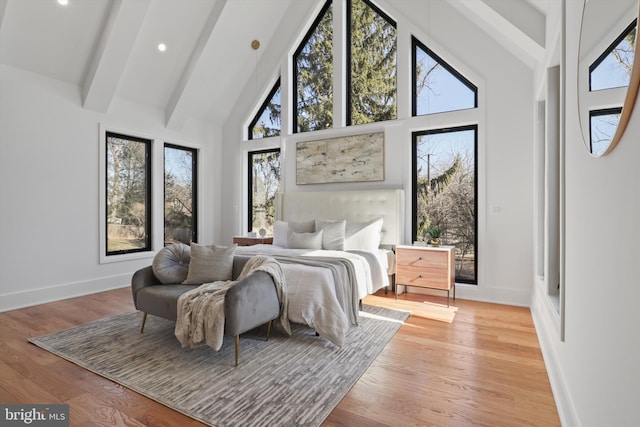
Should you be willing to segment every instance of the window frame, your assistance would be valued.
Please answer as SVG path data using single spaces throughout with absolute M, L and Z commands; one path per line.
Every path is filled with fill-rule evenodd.
M 292 116 L 291 120 L 292 126 L 291 130 L 293 134 L 302 133 L 306 133 L 298 131 L 298 78 L 299 72 L 296 59 L 300 54 L 319 25 L 330 7 L 332 7 L 332 0 L 325 0 L 324 4 L 307 32 L 294 52 L 292 59 L 292 77 L 293 83 L 291 92 L 292 94 L 291 112 Z M 331 128 L 335 127 L 335 117 L 334 119 Z M 335 98 L 331 100 L 335 103 Z
M 346 126 L 352 126 L 352 112 L 353 108 L 352 85 L 352 68 L 353 64 L 352 57 L 352 6 L 353 0 L 347 0 L 346 16 L 345 49 L 346 62 L 345 67 L 346 76 L 345 81 Z M 388 23 L 397 30 L 397 22 L 369 0 L 360 0 L 363 2 Z M 397 55 L 398 39 L 396 31 L 396 116 L 394 120 L 398 119 L 397 109 L 398 89 L 397 76 L 398 60 Z
M 411 227 L 411 242 L 417 241 L 417 211 L 416 207 L 418 203 L 417 162 L 417 147 L 418 137 L 422 136 L 473 130 L 474 132 L 474 209 L 475 213 L 474 218 L 474 280 L 463 279 L 456 277 L 456 283 L 463 283 L 473 285 L 478 285 L 478 266 L 479 262 L 478 227 L 478 217 L 479 213 L 478 208 L 479 196 L 478 198 L 479 160 L 479 125 L 477 123 L 467 125 L 435 128 L 413 131 L 411 134 L 412 148 L 411 152 L 412 174 L 412 199 L 411 212 L 412 218 Z
M 280 136 L 282 133 L 282 119 L 280 116 L 280 134 L 266 137 L 254 138 L 253 131 L 263 113 L 279 89 L 281 91 L 281 78 L 279 77 L 265 99 L 259 108 L 255 116 L 251 121 L 248 126 L 248 131 L 247 136 L 248 140 L 261 139 L 271 137 Z M 281 104 L 281 115 L 282 113 L 282 101 Z M 282 99 L 282 90 L 281 92 L 281 101 Z
M 278 153 L 280 157 L 282 154 L 281 148 L 277 147 L 278 148 L 272 148 L 257 150 L 252 150 L 247 152 L 247 190 L 248 188 L 247 197 L 247 231 L 251 231 L 253 228 L 253 221 L 254 217 L 253 212 L 253 156 L 258 154 L 273 153 Z M 282 162 L 280 158 L 281 163 L 280 167 L 282 173 Z M 279 183 L 282 184 L 282 179 Z
M 616 107 L 597 109 L 589 110 L 589 122 L 588 120 L 589 128 L 589 152 L 593 155 L 593 130 L 592 126 L 593 122 L 593 118 L 598 116 L 613 115 L 621 115 L 623 109 L 621 105 L 620 107 Z M 607 143 L 607 147 L 611 144 L 610 140 L 608 145 Z M 599 153 L 596 155 L 601 155 L 604 153 Z M 613 139 L 614 134 L 611 138 Z
M 417 102 L 418 98 L 417 89 L 417 54 L 416 50 L 419 48 L 441 65 L 444 69 L 450 73 L 474 93 L 474 105 L 472 108 L 478 108 L 478 87 L 428 47 L 415 36 L 411 35 L 411 95 L 412 109 L 411 113 L 412 117 L 419 117 L 434 114 L 446 113 L 456 111 L 461 111 L 465 109 L 454 110 L 439 112 L 437 113 L 417 114 Z
M 163 146 L 163 220 L 163 245 L 166 246 L 166 229 L 164 226 L 166 223 L 166 163 L 165 150 L 168 148 L 190 152 L 192 157 L 191 167 L 192 177 L 192 208 L 191 231 L 191 241 L 197 243 L 198 241 L 198 150 L 195 148 L 187 147 L 171 143 L 165 142 Z
M 638 26 L 638 18 L 636 17 L 614 40 L 596 59 L 588 68 L 588 74 L 589 92 L 603 90 L 609 90 L 621 87 L 628 87 L 628 84 L 623 86 L 612 87 L 593 90 L 592 88 L 592 74 L 595 69 L 611 54 L 618 44 L 624 40 L 629 32 L 630 32 L 636 27 L 636 38 L 638 34 L 637 24 Z
M 115 260 L 125 255 L 145 253 L 149 253 L 153 251 L 152 242 L 153 231 L 152 226 L 152 187 L 151 183 L 153 178 L 152 173 L 152 161 L 151 157 L 153 140 L 149 138 L 145 138 L 107 130 L 101 133 L 104 135 L 104 145 L 103 150 L 104 158 L 101 164 L 104 168 L 103 173 L 103 177 L 104 181 L 101 186 L 104 191 L 102 199 L 104 203 L 103 211 L 104 217 L 103 225 L 104 235 L 103 245 L 104 255 L 102 261 L 109 259 Z M 115 138 L 138 142 L 145 144 L 145 232 L 145 244 L 143 248 L 139 248 L 126 250 L 109 251 L 108 226 L 109 228 L 108 217 L 109 204 L 107 187 L 109 183 L 108 152 L 108 144 L 107 142 L 109 138 Z

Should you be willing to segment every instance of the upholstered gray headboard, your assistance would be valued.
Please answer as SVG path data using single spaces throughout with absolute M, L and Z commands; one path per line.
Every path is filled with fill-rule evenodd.
M 381 189 L 376 190 L 321 191 L 313 192 L 295 192 L 279 193 L 276 198 L 276 219 L 286 221 L 297 221 L 315 219 L 327 219 L 338 220 L 343 219 L 362 222 L 381 217 L 383 218 L 383 233 L 381 245 L 388 246 L 394 246 L 399 244 L 403 241 L 404 203 L 404 192 L 400 189 Z

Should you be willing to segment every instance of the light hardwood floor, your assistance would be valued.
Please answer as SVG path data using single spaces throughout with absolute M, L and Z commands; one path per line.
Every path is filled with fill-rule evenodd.
M 454 303 L 459 309 L 452 325 L 420 317 L 425 298 L 441 304 L 446 299 L 415 294 L 403 294 L 397 302 L 393 295 L 381 293 L 366 298 L 365 303 L 412 310 L 412 315 L 327 419 L 323 426 L 373 427 L 380 426 L 556 426 L 560 423 L 529 309 L 457 299 Z M 0 403 L 69 403 L 71 426 L 198 426 L 202 424 L 34 346 L 26 339 L 111 315 L 134 311 L 129 288 L 117 290 L 1 313 L 0 320 Z

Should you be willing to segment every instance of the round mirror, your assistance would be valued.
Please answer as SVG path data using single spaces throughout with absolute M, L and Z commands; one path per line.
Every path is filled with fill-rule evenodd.
M 614 149 L 624 132 L 633 108 L 640 83 L 640 62 L 636 40 L 639 9 L 639 0 L 585 0 L 581 26 L 578 69 L 578 103 L 580 123 L 585 144 L 589 152 L 595 156 L 606 155 Z

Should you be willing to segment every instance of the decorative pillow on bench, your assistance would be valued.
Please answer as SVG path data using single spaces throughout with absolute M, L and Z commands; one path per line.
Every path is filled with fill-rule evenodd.
M 187 278 L 190 262 L 190 247 L 182 243 L 175 243 L 162 248 L 155 256 L 152 263 L 152 269 L 157 279 L 164 284 L 174 284 L 181 283 Z
M 181 283 L 186 284 L 199 284 L 221 281 L 232 280 L 234 254 L 237 244 L 229 247 L 213 245 L 202 245 L 191 242 L 191 258 L 187 278 Z

